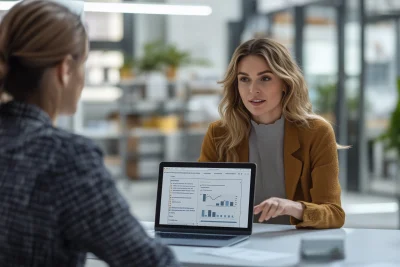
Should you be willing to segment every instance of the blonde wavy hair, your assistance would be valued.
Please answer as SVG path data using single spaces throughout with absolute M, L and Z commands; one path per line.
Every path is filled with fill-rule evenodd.
M 274 74 L 276 75 L 283 81 L 286 91 L 282 100 L 282 113 L 285 119 L 303 127 L 310 127 L 310 119 L 315 119 L 326 120 L 312 111 L 312 105 L 309 98 L 308 88 L 300 68 L 292 58 L 288 50 L 281 44 L 273 40 L 266 38 L 257 38 L 248 41 L 240 45 L 235 51 L 230 62 L 224 78 L 220 83 L 223 84 L 223 97 L 219 106 L 219 111 L 221 118 L 221 127 L 227 129 L 226 134 L 216 140 L 217 149 L 219 160 L 238 161 L 238 155 L 235 148 L 249 135 L 251 127 L 251 115 L 244 105 L 239 94 L 237 74 L 238 65 L 241 59 L 247 56 L 252 55 L 260 56 L 265 59 Z M 338 148 L 342 147 L 338 144 Z

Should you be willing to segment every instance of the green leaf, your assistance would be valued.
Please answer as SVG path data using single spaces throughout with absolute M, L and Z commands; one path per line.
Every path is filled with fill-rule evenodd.
M 395 108 L 390 117 L 389 124 L 389 125 L 386 131 L 382 135 L 378 137 L 378 140 L 384 141 L 388 142 L 386 144 L 386 149 L 395 149 L 397 152 L 399 156 L 400 154 L 400 97 L 399 99 L 400 93 L 400 78 L 398 78 L 397 81 L 398 100 Z
M 336 84 L 323 84 L 316 87 L 317 98 L 315 104 L 318 113 L 325 113 L 334 112 L 336 99 Z

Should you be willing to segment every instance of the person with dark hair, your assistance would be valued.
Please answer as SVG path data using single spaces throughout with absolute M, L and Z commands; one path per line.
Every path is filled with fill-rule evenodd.
M 54 127 L 54 122 L 59 114 L 70 115 L 74 113 L 84 85 L 85 64 L 88 54 L 88 37 L 80 16 L 64 4 L 46 0 L 25 0 L 16 4 L 3 18 L 0 25 L 0 89 L 13 99 L 0 105 L 0 267 L 13 266 L 84 266 L 87 252 L 92 252 L 111 266 L 178 266 L 173 253 L 156 239 L 150 238 L 130 212 L 127 204 L 118 192 L 112 179 L 103 162 L 102 153 L 90 140 Z

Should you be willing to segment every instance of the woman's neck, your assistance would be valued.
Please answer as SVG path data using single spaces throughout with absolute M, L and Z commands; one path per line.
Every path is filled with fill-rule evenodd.
M 29 98 L 25 101 L 26 103 L 35 105 L 42 109 L 42 110 L 48 114 L 54 124 L 57 118 L 57 109 L 53 102 L 49 99 L 44 98 L 46 97 L 40 95 L 36 95 Z
M 282 111 L 280 110 L 276 110 L 278 111 L 271 111 L 270 113 L 264 114 L 260 116 L 252 116 L 252 119 L 258 124 L 272 124 L 274 123 L 281 118 L 282 114 Z

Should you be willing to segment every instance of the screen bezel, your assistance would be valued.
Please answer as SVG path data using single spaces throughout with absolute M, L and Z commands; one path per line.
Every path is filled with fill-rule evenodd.
M 181 232 L 194 233 L 213 233 L 243 235 L 248 235 L 252 233 L 253 219 L 254 193 L 256 170 L 256 164 L 252 163 L 225 163 L 203 162 L 161 162 L 159 166 L 159 175 L 157 193 L 157 197 L 155 217 L 155 231 Z M 164 167 L 201 168 L 228 168 L 249 169 L 251 170 L 250 181 L 250 194 L 248 218 L 248 228 L 230 227 L 201 226 L 172 225 L 159 224 L 160 218 L 161 201 L 163 178 L 163 171 Z

